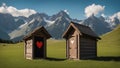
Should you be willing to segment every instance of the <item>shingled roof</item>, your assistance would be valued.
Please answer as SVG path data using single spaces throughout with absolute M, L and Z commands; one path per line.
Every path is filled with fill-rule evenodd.
M 89 27 L 84 25 L 82 25 L 77 23 L 71 22 L 67 29 L 62 36 L 64 38 L 66 38 L 66 36 L 71 26 L 75 29 L 77 29 L 77 30 L 80 34 L 81 35 L 85 34 L 86 35 L 99 39 L 101 38 Z
M 34 35 L 36 35 L 34 34 L 39 32 L 40 33 L 44 33 L 44 34 L 47 39 L 51 37 L 51 36 L 43 26 L 39 26 L 41 27 L 38 27 L 35 29 L 30 33 L 23 38 L 24 40 Z

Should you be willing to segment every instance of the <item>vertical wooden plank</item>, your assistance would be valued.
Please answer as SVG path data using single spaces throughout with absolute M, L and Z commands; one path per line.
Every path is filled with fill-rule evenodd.
M 70 54 L 69 49 L 69 39 L 67 39 L 67 43 L 66 48 L 67 46 L 67 53 L 66 51 L 67 55 L 67 57 L 68 59 L 70 55 L 69 52 Z
M 42 58 L 46 58 L 46 51 L 47 53 L 46 48 L 47 42 L 46 44 L 46 39 L 45 37 L 43 43 L 44 41 L 44 57 Z
M 68 45 L 67 47 L 68 43 L 66 38 L 66 58 L 68 58 Z
M 78 35 L 76 33 L 76 59 L 78 59 Z
M 26 58 L 26 39 L 24 42 L 24 58 Z
M 81 39 L 82 41 L 80 34 L 79 35 L 79 60 L 81 57 L 81 45 L 82 47 L 81 43 Z
M 79 39 L 79 35 L 78 33 L 77 42 L 77 49 L 78 59 L 80 59 L 79 55 L 80 53 L 79 52 L 80 50 L 79 49 L 80 45 L 79 42 L 80 44 Z
M 35 37 L 33 35 L 32 40 L 32 58 L 33 60 L 35 56 L 34 55 L 34 47 L 35 41 Z
M 50 36 L 46 31 L 44 28 L 40 28 L 35 30 L 32 32 L 33 33 L 29 35 L 31 36 L 26 36 L 26 38 L 24 39 L 26 39 L 24 43 L 24 55 L 26 59 L 34 59 L 37 58 L 35 59 L 39 58 L 38 59 L 42 58 L 46 58 L 47 54 L 47 46 L 46 48 L 47 42 L 46 41 Z
M 97 57 L 97 39 L 95 42 L 95 57 Z
M 32 57 L 32 39 L 30 39 L 26 41 L 25 49 L 26 53 L 26 59 L 31 59 Z
M 68 36 L 67 45 L 67 56 L 69 57 L 66 57 L 70 59 L 70 45 L 69 38 Z

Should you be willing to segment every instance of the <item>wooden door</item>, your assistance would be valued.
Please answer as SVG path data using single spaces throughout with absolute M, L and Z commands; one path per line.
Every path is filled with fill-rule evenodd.
M 77 40 L 76 36 L 71 36 L 69 40 L 69 58 L 72 59 L 77 59 L 78 58 L 77 55 Z
M 36 37 L 38 36 L 34 37 L 34 58 L 43 58 L 44 56 L 44 38 L 40 37 Z

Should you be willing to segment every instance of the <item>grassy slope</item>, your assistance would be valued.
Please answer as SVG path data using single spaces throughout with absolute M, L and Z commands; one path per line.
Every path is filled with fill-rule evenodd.
M 120 61 L 116 61 L 112 60 L 108 61 L 90 60 L 82 60 L 78 61 L 68 60 L 63 60 L 61 59 L 65 59 L 65 41 L 61 40 L 63 41 L 52 40 L 48 40 L 48 48 L 47 46 L 48 51 L 47 49 L 48 55 L 46 56 L 53 58 L 57 60 L 42 60 L 44 59 L 40 60 L 27 60 L 24 58 L 23 43 L 13 44 L 0 44 L 0 68 L 91 68 L 89 67 L 94 68 L 114 68 L 115 65 L 117 67 L 115 68 L 119 67 L 118 68 L 120 67 Z M 102 52 L 99 54 L 104 55 L 103 49 L 99 51 Z M 110 49 L 112 48 L 111 46 Z
M 23 43 L 13 44 L 1 44 L 0 42 L 0 68 L 91 68 L 89 67 L 94 68 L 120 68 L 120 60 L 116 61 L 111 59 L 106 61 L 104 60 L 81 60 L 77 61 L 69 60 L 62 60 L 65 59 L 65 40 L 48 40 L 47 52 L 47 56 L 50 58 L 53 58 L 53 60 L 48 59 L 44 60 L 43 59 L 39 60 L 26 60 L 24 57 L 24 50 L 23 45 L 24 45 Z M 117 29 L 112 32 L 102 36 L 102 40 L 98 42 L 98 56 L 110 57 L 115 56 L 116 58 L 118 55 L 120 59 L 120 45 L 119 40 L 120 42 L 120 35 L 119 37 L 120 32 L 117 31 L 120 31 L 120 29 Z
M 103 39 L 99 41 L 98 44 L 98 55 L 100 56 L 104 55 L 102 56 L 106 55 L 104 56 L 120 56 L 120 24 L 117 28 L 110 32 L 100 37 Z M 102 53 L 103 51 L 105 53 Z M 101 51 L 102 49 L 102 52 Z

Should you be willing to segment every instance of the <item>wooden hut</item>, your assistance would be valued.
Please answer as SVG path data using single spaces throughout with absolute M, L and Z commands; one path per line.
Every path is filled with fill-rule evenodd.
M 101 39 L 91 30 L 93 29 L 91 29 L 87 26 L 72 22 L 71 22 L 66 31 L 64 32 L 63 37 L 64 38 L 66 39 L 66 57 L 69 59 L 86 59 L 93 58 L 97 57 L 97 43 L 98 39 Z
M 44 27 L 40 26 L 42 27 L 39 27 L 34 30 L 26 36 L 24 38 L 24 44 L 25 42 L 24 46 L 24 50 L 25 58 L 28 59 L 44 58 L 46 58 L 46 43 L 47 45 L 46 41 L 47 39 L 51 37 L 51 36 Z

